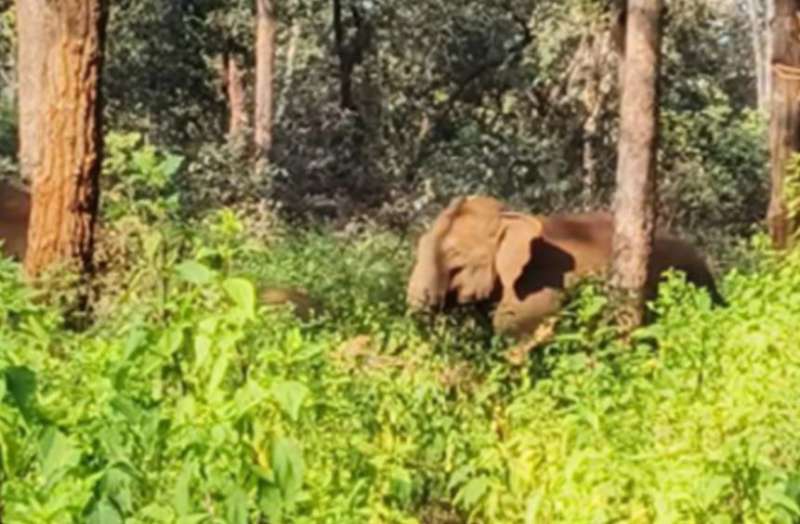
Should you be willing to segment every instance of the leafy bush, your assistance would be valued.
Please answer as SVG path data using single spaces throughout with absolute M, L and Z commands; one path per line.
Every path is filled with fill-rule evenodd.
M 233 214 L 223 212 L 185 230 L 162 234 L 118 279 L 125 279 L 128 291 L 108 298 L 107 311 L 89 330 L 79 333 L 64 330 L 57 310 L 35 303 L 10 262 L 0 261 L 0 480 L 6 520 L 13 522 L 578 522 L 618 520 L 638 522 L 794 522 L 800 515 L 800 438 L 796 422 L 800 413 L 800 363 L 795 331 L 800 312 L 800 253 L 779 262 L 764 256 L 757 272 L 731 272 L 724 285 L 730 308 L 712 308 L 708 296 L 672 278 L 654 307 L 660 320 L 637 333 L 631 347 L 618 344 L 602 320 L 604 299 L 591 284 L 581 288 L 564 314 L 557 335 L 523 367 L 511 367 L 502 356 L 503 345 L 478 324 L 443 319 L 431 325 L 403 315 L 403 283 L 408 261 L 393 235 L 355 234 L 342 238 L 320 233 L 273 238 L 267 247 L 252 241 Z M 305 323 L 257 304 L 255 283 L 300 284 L 324 300 L 324 314 Z

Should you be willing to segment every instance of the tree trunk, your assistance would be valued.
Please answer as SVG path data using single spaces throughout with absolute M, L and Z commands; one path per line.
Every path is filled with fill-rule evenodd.
M 43 138 L 41 126 L 45 89 L 45 71 L 47 55 L 53 34 L 52 18 L 41 16 L 47 9 L 47 0 L 21 0 L 16 2 L 18 41 L 18 91 L 17 98 L 19 102 L 19 157 L 20 171 L 24 180 L 28 183 L 32 181 L 34 174 L 39 168 L 41 163 Z
M 770 52 L 768 24 L 771 14 L 773 0 L 745 0 L 751 33 L 751 44 L 753 48 L 754 67 L 756 80 L 757 102 L 758 108 L 766 114 L 769 109 L 769 99 L 771 90 Z
M 224 77 L 225 92 L 228 103 L 229 112 L 228 131 L 228 138 L 230 142 L 241 142 L 248 123 L 246 108 L 246 98 L 243 77 L 243 73 L 239 67 L 239 63 L 234 53 L 227 52 L 223 54 L 222 65 L 222 74 Z
M 100 88 L 107 5 L 106 0 L 62 0 L 47 3 L 46 11 L 37 11 L 35 21 L 52 20 L 53 33 L 47 53 L 45 94 L 42 106 L 44 112 L 41 126 L 42 160 L 33 177 L 31 214 L 25 268 L 28 275 L 35 275 L 52 263 L 74 260 L 85 275 L 92 271 L 93 237 L 98 197 L 98 179 L 102 155 L 102 113 Z M 18 0 L 22 5 L 30 0 Z
M 797 38 L 799 28 L 798 19 L 800 15 L 800 0 L 774 0 L 774 17 L 771 23 L 773 68 L 770 125 L 771 191 L 767 216 L 770 234 L 774 247 L 781 249 L 788 247 L 796 226 L 790 218 L 786 203 L 786 189 L 785 184 L 787 163 L 790 156 L 800 150 L 800 81 L 800 42 Z
M 661 30 L 660 23 L 662 0 L 628 0 L 621 110 L 619 153 L 617 172 L 617 186 L 614 205 L 614 224 L 612 285 L 619 293 L 621 301 L 619 312 L 624 327 L 631 328 L 641 324 L 644 316 L 644 303 L 647 268 L 653 241 L 655 217 L 655 176 L 658 133 L 658 88 Z
M 274 98 L 274 83 L 275 43 L 277 24 L 274 7 L 272 0 L 256 0 L 257 9 L 256 38 L 256 79 L 254 137 L 257 159 L 257 166 L 265 166 L 268 160 L 273 138 L 272 133 Z

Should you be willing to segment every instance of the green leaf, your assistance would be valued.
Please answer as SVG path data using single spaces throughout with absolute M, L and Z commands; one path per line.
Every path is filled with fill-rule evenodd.
M 210 354 L 212 346 L 212 339 L 205 335 L 199 334 L 195 336 L 194 342 L 195 358 L 193 367 L 193 371 L 196 373 L 203 367 Z
M 283 498 L 280 490 L 277 486 L 271 485 L 267 485 L 263 490 L 259 499 L 259 506 L 262 512 L 268 517 L 270 524 L 280 524 L 282 520 L 284 504 Z
M 167 154 L 164 159 L 159 166 L 163 174 L 166 178 L 170 178 L 177 173 L 184 161 L 184 157 L 179 155 L 171 154 Z
M 225 375 L 230 361 L 230 356 L 226 353 L 221 353 L 214 363 L 211 373 L 207 388 L 207 395 L 211 398 L 215 397 L 218 392 L 217 391 Z
M 300 409 L 302 404 L 309 392 L 308 388 L 304 384 L 294 381 L 281 381 L 276 383 L 270 388 L 270 392 L 280 407 L 293 422 L 298 419 Z
M 194 467 L 192 462 L 188 461 L 184 463 L 175 485 L 172 504 L 178 516 L 181 517 L 189 515 L 192 508 L 190 493 L 190 485 L 192 478 Z
M 190 260 L 181 263 L 176 266 L 177 273 L 180 278 L 191 283 L 198 285 L 208 284 L 214 279 L 215 273 L 206 266 L 196 261 Z
M 459 492 L 457 499 L 461 501 L 466 507 L 471 508 L 485 495 L 488 490 L 489 484 L 489 479 L 483 475 L 470 480 Z
M 37 387 L 37 380 L 35 372 L 28 367 L 20 366 L 14 366 L 6 369 L 4 373 L 5 377 L 5 384 L 9 395 L 22 414 L 26 421 L 30 421 L 33 415 L 32 407 Z
M 235 488 L 226 501 L 227 512 L 226 513 L 226 520 L 228 524 L 248 524 L 248 501 L 246 493 L 241 488 Z
M 116 507 L 106 498 L 104 497 L 96 503 L 93 509 L 88 516 L 86 520 L 87 524 L 121 524 L 124 522 L 122 517 Z
M 290 504 L 294 501 L 299 494 L 302 487 L 304 472 L 304 466 L 303 453 L 299 446 L 294 440 L 283 437 L 279 437 L 273 441 L 271 463 L 276 482 L 281 491 L 284 502 Z
M 222 285 L 229 297 L 233 300 L 235 304 L 245 312 L 246 318 L 251 319 L 255 317 L 255 289 L 252 283 L 245 279 L 241 278 L 229 278 Z
M 42 467 L 42 475 L 50 482 L 57 480 L 59 476 L 78 464 L 80 457 L 80 452 L 69 437 L 66 436 L 53 426 L 49 426 L 44 432 L 39 442 L 38 456 Z

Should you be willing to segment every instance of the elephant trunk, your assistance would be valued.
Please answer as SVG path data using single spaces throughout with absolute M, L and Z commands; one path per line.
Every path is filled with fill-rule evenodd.
M 448 276 L 441 266 L 435 241 L 426 235 L 420 239 L 416 262 L 408 282 L 406 302 L 411 311 L 424 311 L 434 309 L 443 305 L 445 300 L 448 286 Z

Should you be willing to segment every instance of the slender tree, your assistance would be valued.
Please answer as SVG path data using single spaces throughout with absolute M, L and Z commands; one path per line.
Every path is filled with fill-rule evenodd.
M 52 18 L 40 16 L 47 10 L 47 0 L 22 0 L 16 2 L 17 15 L 18 49 L 17 65 L 19 85 L 24 88 L 24 93 L 20 89 L 19 104 L 19 163 L 22 176 L 28 183 L 33 179 L 34 173 L 40 168 L 44 139 L 42 133 L 42 108 L 45 92 L 45 71 L 47 54 L 53 35 Z
M 35 275 L 52 263 L 71 259 L 77 261 L 81 271 L 91 272 L 94 233 L 98 196 L 98 177 L 102 159 L 101 79 L 107 10 L 107 0 L 61 0 L 57 2 L 33 3 L 44 10 L 34 11 L 27 3 L 32 0 L 18 0 L 19 13 L 53 28 L 47 40 L 46 59 L 42 81 L 45 90 L 40 109 L 43 113 L 40 133 L 41 161 L 33 174 L 32 203 L 25 268 L 29 275 Z M 20 40 L 33 37 L 34 33 L 20 33 Z M 20 90 L 27 94 L 27 85 L 21 81 Z
M 246 107 L 245 87 L 243 77 L 243 72 L 240 66 L 238 57 L 235 52 L 226 52 L 222 54 L 221 67 L 221 74 L 223 81 L 225 95 L 227 99 L 229 112 L 228 131 L 228 137 L 231 142 L 238 142 L 242 138 L 248 123 Z
M 654 233 L 655 213 L 655 176 L 658 133 L 658 89 L 661 31 L 661 0 L 628 0 L 625 27 L 625 40 L 617 185 L 614 204 L 614 222 L 612 286 L 620 292 L 620 314 L 627 327 L 640 326 L 644 313 L 644 289 Z
M 771 194 L 767 215 L 770 234 L 774 247 L 781 249 L 787 247 L 796 228 L 789 215 L 786 200 L 786 169 L 788 160 L 792 154 L 800 151 L 800 106 L 797 102 L 800 97 L 800 40 L 796 37 L 800 31 L 800 0 L 774 0 L 774 15 L 771 26 L 772 36 L 772 66 L 773 70 L 770 119 Z
M 272 130 L 274 106 L 274 76 L 277 24 L 273 0 L 256 0 L 256 80 L 255 101 L 254 140 L 257 153 L 257 165 L 263 165 L 267 162 L 273 141 Z

